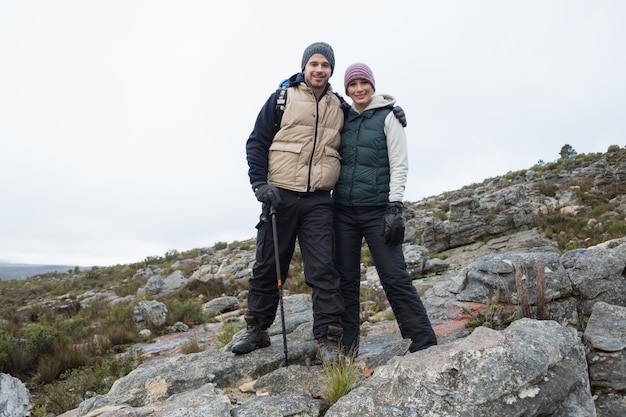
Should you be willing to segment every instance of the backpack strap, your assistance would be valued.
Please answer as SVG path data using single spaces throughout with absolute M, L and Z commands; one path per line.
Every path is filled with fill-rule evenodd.
M 339 100 L 342 106 L 348 105 L 348 104 L 345 100 L 339 93 L 335 92 L 333 92 Z
M 344 111 L 344 116 L 347 117 L 349 111 L 351 107 L 352 106 L 348 103 L 346 101 L 339 93 L 335 92 L 333 92 L 340 102 L 342 110 Z
M 287 88 L 288 87 L 284 86 L 276 90 L 276 99 L 275 112 L 276 110 L 275 119 L 275 127 L 277 131 L 280 127 L 282 118 L 285 108 L 287 96 Z
M 280 127 L 281 122 L 283 114 L 285 109 L 287 97 L 287 86 L 283 83 L 280 88 L 277 89 L 275 94 L 276 98 L 275 111 L 275 122 L 274 126 L 277 131 Z M 336 92 L 333 92 L 340 102 L 342 108 L 346 114 L 350 110 L 350 106 L 340 94 Z

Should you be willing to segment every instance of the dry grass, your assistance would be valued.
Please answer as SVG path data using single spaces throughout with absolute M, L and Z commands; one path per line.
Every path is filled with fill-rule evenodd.
M 359 366 L 355 363 L 353 358 L 345 357 L 336 362 L 330 362 L 323 364 L 326 378 L 324 386 L 324 395 L 327 402 L 331 405 L 335 404 L 339 399 L 351 391 L 357 383 L 360 372 Z
M 203 351 L 203 349 L 200 345 L 197 339 L 193 338 L 183 345 L 182 345 L 181 349 L 181 353 L 186 354 L 197 353 Z

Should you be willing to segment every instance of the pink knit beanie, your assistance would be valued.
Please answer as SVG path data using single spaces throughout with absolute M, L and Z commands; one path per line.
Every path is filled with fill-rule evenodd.
M 363 63 L 354 63 L 347 68 L 345 73 L 344 80 L 344 85 L 347 95 L 347 88 L 349 84 L 353 81 L 357 79 L 363 79 L 369 82 L 372 86 L 375 92 L 375 81 L 373 73 L 369 66 Z

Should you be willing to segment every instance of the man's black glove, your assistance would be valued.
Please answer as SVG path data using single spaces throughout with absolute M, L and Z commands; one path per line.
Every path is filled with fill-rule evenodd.
M 391 202 L 387 204 L 385 214 L 383 220 L 383 232 L 385 244 L 395 246 L 402 243 L 404 239 L 405 226 L 404 219 L 402 214 L 403 210 L 403 206 L 402 202 Z
M 404 127 L 408 126 L 407 125 L 406 115 L 402 107 L 398 106 L 394 106 L 393 108 L 393 112 L 395 116 L 401 124 Z
M 258 201 L 263 203 L 270 207 L 276 207 L 280 204 L 281 200 L 278 188 L 272 185 L 265 183 L 258 183 L 253 185 L 253 190 Z

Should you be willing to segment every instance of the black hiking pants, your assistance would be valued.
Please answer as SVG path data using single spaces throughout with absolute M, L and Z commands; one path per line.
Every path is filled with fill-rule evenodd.
M 297 240 L 301 251 L 304 268 L 305 282 L 312 290 L 313 318 L 313 334 L 316 339 L 326 336 L 328 324 L 340 325 L 343 312 L 343 303 L 340 291 L 340 280 L 333 261 L 333 203 L 329 191 L 321 191 L 310 193 L 299 193 L 280 189 L 281 204 L 277 208 L 275 218 L 277 229 L 281 277 L 285 283 Z M 253 274 L 249 281 L 248 304 L 248 314 L 254 316 L 262 329 L 268 328 L 273 322 L 276 316 L 279 299 L 274 248 L 274 242 L 271 218 L 265 210 L 257 227 L 256 260 L 253 269 Z
M 392 246 L 385 244 L 382 232 L 383 217 L 385 213 L 385 207 L 359 207 L 345 206 L 337 204 L 335 208 L 335 222 L 336 252 L 335 261 L 337 269 L 341 277 L 341 291 L 344 302 L 345 311 L 342 317 L 343 343 L 346 349 L 358 351 L 360 326 L 360 270 L 362 241 L 364 237 L 372 255 L 382 285 L 393 311 L 403 338 L 412 340 L 415 347 L 421 349 L 437 344 L 437 339 L 428 317 L 426 310 L 407 270 L 402 245 Z

